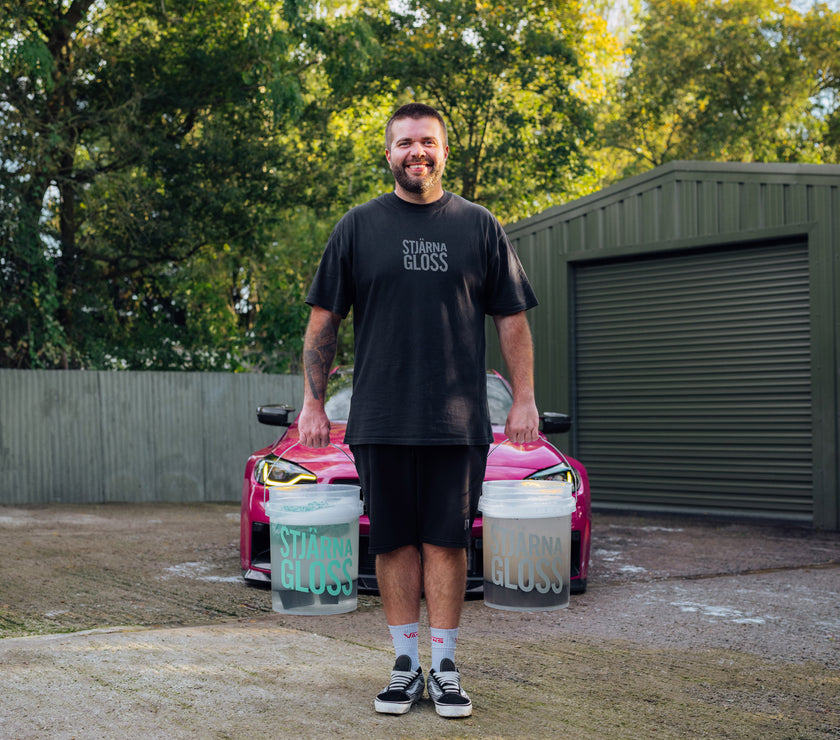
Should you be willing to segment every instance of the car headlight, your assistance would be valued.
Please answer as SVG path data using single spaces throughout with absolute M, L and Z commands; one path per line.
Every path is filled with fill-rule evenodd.
M 254 469 L 254 478 L 256 482 L 266 486 L 278 485 L 287 486 L 302 483 L 314 483 L 317 479 L 315 475 L 302 466 L 274 455 L 270 455 L 258 461 Z
M 581 485 L 581 480 L 579 475 L 575 469 L 568 465 L 562 463 L 534 473 L 527 478 L 531 480 L 562 481 L 572 483 L 573 487 L 573 491 L 577 492 Z

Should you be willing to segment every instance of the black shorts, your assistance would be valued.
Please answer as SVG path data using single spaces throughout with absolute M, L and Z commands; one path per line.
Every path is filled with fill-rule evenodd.
M 373 554 L 389 552 L 408 545 L 419 546 L 424 543 L 445 547 L 466 548 L 469 543 L 471 526 L 476 514 L 486 466 L 488 446 L 413 446 L 391 445 L 351 445 L 370 522 L 369 552 Z

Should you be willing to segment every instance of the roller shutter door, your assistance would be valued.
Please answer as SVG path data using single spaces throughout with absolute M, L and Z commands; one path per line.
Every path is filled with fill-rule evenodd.
M 733 511 L 745 514 L 810 519 L 813 505 L 808 246 L 800 242 L 713 250 L 576 266 L 574 273 L 577 453 L 589 471 L 594 503 L 671 510 Z

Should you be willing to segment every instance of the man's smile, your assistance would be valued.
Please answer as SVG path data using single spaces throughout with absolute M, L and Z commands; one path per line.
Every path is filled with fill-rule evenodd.
M 413 174 L 422 174 L 428 169 L 432 167 L 432 163 L 426 160 L 420 161 L 415 161 L 407 163 L 405 166 L 406 169 Z

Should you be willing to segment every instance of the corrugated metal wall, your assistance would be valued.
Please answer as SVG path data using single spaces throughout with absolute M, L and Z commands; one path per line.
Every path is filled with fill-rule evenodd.
M 801 287 L 803 259 L 807 261 L 809 364 L 810 399 L 799 398 L 799 405 L 810 403 L 811 495 L 802 494 L 808 478 L 802 476 L 785 504 L 779 494 L 771 494 L 768 503 L 758 495 L 733 507 L 742 513 L 764 515 L 787 511 L 792 518 L 804 517 L 810 504 L 815 526 L 840 530 L 840 294 L 840 165 L 811 165 L 673 162 L 586 197 L 506 227 L 542 303 L 529 314 L 535 338 L 537 400 L 541 410 L 572 411 L 576 421 L 571 434 L 558 437 L 557 442 L 587 463 L 586 453 L 593 450 L 591 437 L 580 436 L 606 423 L 606 411 L 588 405 L 586 382 L 574 348 L 593 340 L 595 329 L 579 317 L 578 282 L 602 269 L 609 273 L 621 261 L 637 264 L 643 276 L 656 267 L 659 258 L 716 250 L 721 259 L 727 252 L 771 245 L 795 245 L 797 268 L 789 267 Z M 647 500 L 652 507 L 707 509 L 713 499 L 700 492 L 693 498 L 683 490 L 660 496 L 654 504 L 630 486 L 603 493 L 593 482 L 593 505 L 611 498 L 629 507 Z M 645 472 L 666 490 L 673 461 L 650 459 Z M 705 280 L 718 281 L 728 268 L 722 260 L 718 268 L 711 266 Z M 607 322 L 621 323 L 626 306 L 617 305 Z M 502 364 L 496 342 L 491 342 L 490 365 Z M 632 303 L 631 279 L 620 287 Z M 784 403 L 785 388 L 777 386 L 778 403 Z M 697 331 L 703 331 L 703 318 L 697 317 Z M 741 315 L 742 330 L 747 331 L 747 320 Z M 730 432 L 720 429 L 721 439 Z M 686 466 L 686 478 L 694 473 Z M 799 452 L 806 459 L 805 445 Z M 802 311 L 803 296 L 797 298 Z M 605 436 L 604 449 L 611 443 Z
M 299 409 L 302 401 L 302 380 L 297 376 L 208 373 L 44 371 L 0 370 L 0 504 L 76 503 L 169 501 L 176 502 L 239 500 L 246 456 L 280 436 L 278 430 L 256 422 L 255 407 L 265 403 L 287 403 Z

